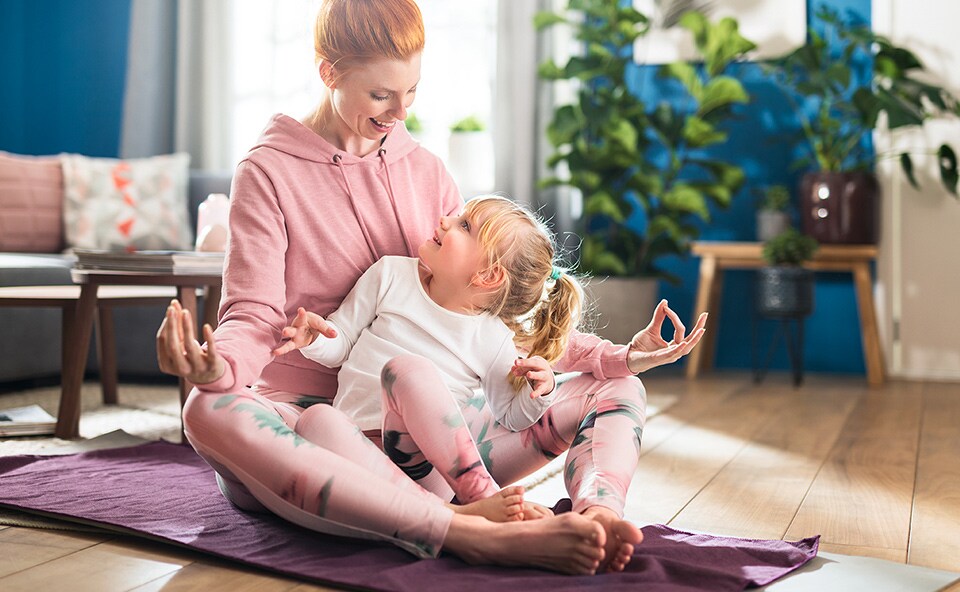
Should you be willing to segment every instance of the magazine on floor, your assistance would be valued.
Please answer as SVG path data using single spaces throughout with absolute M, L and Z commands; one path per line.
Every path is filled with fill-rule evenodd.
M 56 420 L 37 404 L 22 407 L 0 410 L 0 437 L 23 435 L 36 435 L 53 434 L 55 430 Z

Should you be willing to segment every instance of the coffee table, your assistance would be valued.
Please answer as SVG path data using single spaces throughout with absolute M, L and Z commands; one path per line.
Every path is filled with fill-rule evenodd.
M 80 398 L 87 349 L 102 288 L 105 296 L 115 286 L 136 286 L 171 287 L 175 289 L 177 298 L 194 319 L 199 319 L 197 312 L 197 289 L 204 288 L 204 321 L 215 327 L 222 280 L 221 274 L 178 274 L 154 272 L 73 269 L 71 273 L 73 281 L 80 286 L 70 330 L 65 333 L 62 376 L 62 392 L 56 434 L 60 438 L 75 438 L 79 436 Z M 183 405 L 192 386 L 185 380 L 180 378 L 180 400 Z M 106 323 L 100 318 L 101 333 L 113 332 L 112 317 L 108 313 Z
M 131 306 L 163 304 L 176 296 L 176 289 L 168 286 L 104 286 L 98 293 L 96 304 L 98 355 L 104 404 L 117 404 L 117 378 L 116 355 L 112 311 L 114 306 Z M 62 315 L 61 353 L 62 371 L 75 361 L 70 357 L 74 348 L 82 350 L 79 370 L 82 376 L 88 350 L 89 336 L 82 345 L 76 344 L 72 332 L 75 326 L 77 303 L 80 297 L 81 287 L 76 285 L 43 285 L 35 286 L 0 287 L 0 307 L 43 308 L 60 308 Z M 66 419 L 76 412 L 71 408 L 69 413 L 64 413 L 65 398 L 61 395 L 61 404 L 56 431 L 58 437 L 76 437 L 76 426 Z M 77 415 L 79 411 L 79 399 L 75 406 Z

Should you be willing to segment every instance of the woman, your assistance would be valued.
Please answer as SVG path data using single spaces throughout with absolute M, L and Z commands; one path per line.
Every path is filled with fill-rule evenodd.
M 238 166 L 232 186 L 231 227 L 218 329 L 204 328 L 205 349 L 195 339 L 192 318 L 173 301 L 157 335 L 160 368 L 197 384 L 183 411 L 185 434 L 198 453 L 216 470 L 223 494 L 242 509 L 268 510 L 305 527 L 332 534 L 389 541 L 421 557 L 435 556 L 442 548 L 470 562 L 536 566 L 568 573 L 594 573 L 599 567 L 622 570 L 642 535 L 616 511 L 573 490 L 576 512 L 540 520 L 497 524 L 445 503 L 442 487 L 425 482 L 432 492 L 409 479 L 373 444 L 356 445 L 357 423 L 327 403 L 337 390 L 336 370 L 325 369 L 293 352 L 271 360 L 283 330 L 303 307 L 325 315 L 336 309 L 362 272 L 384 255 L 415 255 L 419 244 L 433 234 L 433 221 L 460 211 L 461 197 L 441 161 L 412 141 L 402 124 L 415 95 L 424 40 L 421 14 L 412 0 L 324 0 L 315 27 L 316 58 L 326 90 L 314 111 L 299 121 L 275 115 L 254 148 Z M 702 330 L 686 338 L 678 318 L 663 303 L 648 328 L 640 332 L 628 351 L 591 336 L 575 335 L 565 367 L 594 372 L 570 382 L 578 389 L 591 388 L 630 399 L 635 414 L 627 429 L 638 440 L 645 396 L 634 372 L 677 359 L 693 348 Z M 585 416 L 558 420 L 548 414 L 540 429 L 517 433 L 491 429 L 476 437 L 491 450 L 492 472 L 501 484 L 515 481 L 571 445 Z M 665 315 L 675 323 L 679 347 L 668 349 L 658 332 Z M 593 463 L 588 445 L 571 463 Z

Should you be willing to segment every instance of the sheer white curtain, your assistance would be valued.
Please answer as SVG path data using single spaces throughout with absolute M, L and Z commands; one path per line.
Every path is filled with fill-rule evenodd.
M 231 87 L 230 51 L 232 8 L 231 0 L 132 0 L 127 76 L 121 142 L 121 157 L 140 157 L 180 151 L 191 153 L 191 168 L 215 171 L 231 169 L 233 165 L 230 153 L 231 127 L 224 113 L 229 111 L 229 94 Z
M 121 155 L 129 158 L 184 150 L 193 154 L 192 168 L 228 171 L 254 142 L 271 114 L 279 112 L 302 118 L 316 102 L 321 87 L 313 60 L 312 26 L 320 0 L 133 0 Z M 429 149 L 445 159 L 450 124 L 472 114 L 491 126 L 495 141 L 496 190 L 536 206 L 545 201 L 536 195 L 535 182 L 550 147 L 543 146 L 543 129 L 553 110 L 554 86 L 537 81 L 536 68 L 548 53 L 553 34 L 538 36 L 533 29 L 532 18 L 537 10 L 555 8 L 559 0 L 472 0 L 465 2 L 418 0 L 428 31 L 421 82 L 413 111 L 424 126 L 418 138 Z

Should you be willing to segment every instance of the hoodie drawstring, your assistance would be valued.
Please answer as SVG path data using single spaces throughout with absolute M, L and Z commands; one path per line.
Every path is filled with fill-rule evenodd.
M 335 154 L 333 157 L 333 161 L 339 169 L 346 186 L 347 192 L 354 215 L 361 230 L 361 232 L 367 244 L 374 261 L 379 259 L 378 251 L 374 246 L 372 239 L 365 225 L 355 202 L 351 185 L 345 171 L 341 155 Z
M 417 251 L 410 242 L 409 234 L 405 228 L 399 213 L 395 198 L 388 166 L 385 156 L 386 152 L 385 148 L 378 149 L 378 155 L 383 164 L 386 177 L 388 194 L 395 217 L 401 234 L 408 250 L 409 256 L 413 257 L 417 256 Z

